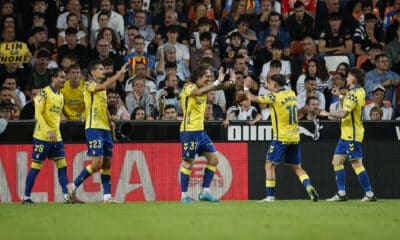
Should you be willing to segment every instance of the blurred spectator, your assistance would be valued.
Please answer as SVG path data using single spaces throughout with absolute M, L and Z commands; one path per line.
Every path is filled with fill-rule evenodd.
M 166 75 L 166 78 L 164 82 L 165 86 L 157 91 L 156 97 L 157 103 L 156 105 L 158 109 L 158 111 L 162 111 L 165 105 L 173 105 L 177 108 L 178 116 L 182 113 L 180 101 L 180 97 L 182 89 L 177 85 L 179 81 L 175 73 L 170 73 Z
M 391 68 L 391 70 L 397 73 L 398 74 L 400 74 L 400 25 L 396 25 L 398 26 L 396 30 L 396 36 L 393 40 L 389 42 L 384 51 L 389 60 Z
M 300 13 L 298 12 L 300 5 L 302 9 L 302 13 L 307 12 L 307 15 L 310 14 L 310 17 L 315 18 L 316 10 L 317 0 L 283 0 L 281 1 L 282 11 L 282 15 L 284 19 L 287 19 L 294 15 Z
M 163 114 L 161 118 L 161 120 L 178 120 L 176 107 L 173 105 L 165 105 L 163 110 Z
M 197 29 L 191 33 L 191 38 L 190 42 L 191 48 L 191 52 L 192 52 L 198 49 L 203 49 L 206 47 L 214 47 L 216 44 L 217 38 L 218 36 L 216 32 L 211 30 L 210 24 L 211 20 L 205 17 L 198 19 Z M 203 42 L 201 41 L 207 41 L 207 43 Z
M 15 78 L 17 82 L 17 88 L 21 88 L 19 89 L 24 92 L 26 90 L 28 90 L 28 85 L 30 84 L 30 80 L 32 77 L 32 66 L 29 64 L 1 64 L 0 67 L 0 76 L 10 76 Z
M 74 28 L 70 27 L 64 31 L 65 35 L 65 42 L 67 42 L 59 47 L 58 57 L 59 61 L 61 60 L 64 55 L 69 54 L 75 58 L 78 62 L 80 66 L 82 69 L 86 69 L 88 65 L 89 59 L 89 51 L 87 47 L 81 44 L 79 44 L 79 42 L 77 34 L 78 34 L 78 30 Z
M 88 19 L 85 15 L 81 13 L 81 8 L 80 1 L 78 0 L 68 0 L 68 2 L 66 8 L 68 10 L 58 16 L 57 21 L 57 30 L 60 32 L 66 29 L 67 29 L 68 25 L 67 20 L 68 16 L 71 13 L 75 14 L 77 18 L 78 25 L 78 29 L 87 32 L 88 30 Z
M 328 16 L 329 22 L 329 28 L 324 30 L 321 34 L 318 48 L 320 56 L 324 57 L 325 56 L 331 56 L 344 55 L 348 57 L 351 66 L 355 66 L 355 57 L 352 51 L 353 47 L 353 42 L 352 38 L 351 33 L 347 28 L 348 26 L 344 24 L 339 13 L 333 13 Z M 336 0 L 329 0 L 334 1 Z
M 246 120 L 249 125 L 253 125 L 259 121 L 261 120 L 261 115 L 255 107 L 251 105 L 250 99 L 247 97 L 246 93 L 242 92 L 240 92 L 236 95 L 236 99 L 235 104 L 227 109 L 226 116 L 225 120 L 223 121 L 223 125 L 225 128 L 229 126 L 231 120 Z
M 261 73 L 264 63 L 269 62 L 272 58 L 272 50 L 271 46 L 274 41 L 275 41 L 275 37 L 273 35 L 269 35 L 265 37 L 265 45 L 262 46 L 255 50 L 254 55 L 254 61 L 255 73 L 258 77 Z M 269 2 L 269 0 L 265 0 L 262 2 Z
M 290 36 L 290 40 L 293 41 L 297 40 L 298 41 L 302 40 L 306 36 L 311 36 L 313 32 L 314 21 L 312 16 L 309 15 L 310 12 L 307 12 L 305 8 L 304 3 L 300 1 L 295 2 L 290 0 L 286 0 L 290 4 L 294 3 L 293 9 L 294 13 L 288 16 L 283 13 L 283 15 L 286 20 L 286 26 L 288 27 L 288 31 Z M 316 0 L 310 1 L 304 1 L 311 5 L 316 5 Z M 315 6 L 314 7 L 314 15 L 315 13 Z M 281 5 L 284 7 L 286 4 Z
M 269 27 L 262 31 L 258 34 L 258 40 L 260 45 L 265 45 L 265 37 L 268 35 L 274 35 L 276 41 L 281 41 L 283 45 L 283 53 L 285 57 L 289 57 L 290 55 L 290 37 L 289 33 L 283 26 L 282 17 L 279 13 L 273 12 L 269 15 Z
M 130 9 L 124 14 L 124 18 L 125 28 L 127 28 L 130 26 L 136 26 L 136 13 L 143 11 L 143 7 L 144 3 L 143 0 L 130 0 Z M 144 12 L 145 14 L 145 21 L 146 25 L 151 26 L 152 22 L 152 17 L 149 12 Z
M 327 112 L 324 110 L 319 108 L 319 101 L 317 97 L 313 96 L 309 96 L 306 100 L 304 107 L 298 110 L 298 119 L 301 120 L 314 120 L 317 118 L 321 118 L 318 116 L 322 113 L 320 112 Z
M 177 42 L 185 44 L 187 46 L 189 46 L 190 35 L 188 34 L 187 25 L 187 24 L 180 21 L 178 21 L 178 18 L 182 16 L 182 14 L 178 16 L 177 12 L 174 10 L 170 9 L 165 11 L 165 16 L 163 19 L 163 24 L 158 27 L 158 25 L 153 25 L 153 29 L 154 27 L 157 29 L 154 41 L 158 47 L 160 46 L 167 41 L 167 30 L 169 26 L 176 25 L 174 32 L 177 28 L 178 35 L 177 38 Z M 173 0 L 163 0 L 166 1 L 175 1 Z M 185 25 L 186 27 L 182 26 Z
M 362 63 L 360 67 L 366 72 L 367 72 L 376 68 L 375 59 L 376 55 L 382 53 L 383 49 L 382 45 L 380 44 L 372 44 L 368 51 L 368 59 L 363 63 Z M 385 47 L 388 48 L 388 46 Z
M 268 21 L 270 13 L 273 11 L 273 7 L 274 1 L 272 0 L 261 0 L 260 3 L 260 12 L 252 16 L 252 20 L 250 25 L 252 30 L 254 30 L 257 34 L 263 30 L 268 27 Z
M 280 41 L 276 41 L 272 43 L 271 48 L 272 56 L 272 60 L 268 62 L 263 65 L 262 71 L 259 78 L 260 82 L 263 82 L 266 77 L 270 69 L 270 65 L 272 61 L 273 60 L 277 60 L 281 62 L 282 65 L 280 73 L 281 74 L 285 75 L 288 79 L 290 79 L 291 73 L 291 66 L 289 61 L 285 60 L 282 59 L 284 46 L 282 42 Z
M 140 106 L 141 107 L 146 110 L 146 116 L 148 117 L 152 117 L 154 112 L 154 107 L 153 100 L 151 95 L 145 91 L 145 85 L 146 77 L 144 76 L 136 76 L 133 81 L 132 86 L 133 86 L 133 90 L 132 94 L 127 95 L 125 99 L 125 101 L 128 111 L 131 115 L 132 117 L 132 113 L 135 108 Z
M 326 102 L 325 97 L 323 93 L 317 90 L 317 81 L 315 77 L 314 77 L 309 76 L 305 78 L 305 90 L 301 92 L 297 95 L 297 108 L 299 109 L 303 108 L 306 103 L 306 99 L 312 96 L 317 97 L 318 101 L 318 107 L 321 109 L 325 109 L 325 106 Z
M 330 76 L 327 70 L 325 65 L 322 62 L 315 59 L 310 59 L 307 64 L 307 66 L 304 74 L 300 75 L 297 81 L 296 86 L 296 90 L 297 94 L 299 94 L 305 91 L 304 85 L 305 83 L 305 79 L 308 77 L 313 77 L 316 79 L 317 83 L 317 90 L 322 93 L 326 90 L 324 89 L 332 88 L 332 83 L 330 79 Z
M 400 24 L 400 9 L 398 10 L 397 10 L 394 18 L 394 22 L 389 25 L 386 29 L 386 34 L 385 43 L 387 44 L 389 43 L 393 40 L 398 38 L 398 28 Z M 399 5 L 400 3 L 400 1 L 398 0 Z
M 135 22 L 134 26 L 138 27 L 139 29 L 139 33 L 144 37 L 145 41 L 149 42 L 153 41 L 153 40 L 155 36 L 155 32 L 154 31 L 148 23 L 147 18 L 148 16 L 145 11 L 141 10 L 135 12 Z
M 33 88 L 29 90 L 28 91 L 28 96 L 30 99 L 30 100 L 26 102 L 20 113 L 20 119 L 22 120 L 29 119 L 33 119 L 35 118 L 34 114 L 35 112 L 35 108 L 33 99 L 36 97 L 40 90 L 41 89 Z
M 130 116 L 129 113 L 124 104 L 121 100 L 118 94 L 115 90 L 116 89 L 107 89 L 107 104 L 111 117 L 112 120 L 130 120 Z
M 373 106 L 370 111 L 369 118 L 368 120 L 373 120 L 377 121 L 384 120 L 383 117 L 383 113 L 382 109 L 378 106 Z M 367 120 L 366 118 L 365 120 Z
M 371 118 L 372 110 L 375 107 L 379 108 L 380 112 L 382 113 L 379 120 L 391 120 L 393 116 L 393 109 L 384 102 L 385 90 L 384 86 L 378 85 L 373 89 L 373 102 L 370 103 L 364 106 L 363 114 L 364 120 L 376 120 Z
M 353 37 L 354 39 L 354 51 L 356 55 L 366 55 L 368 51 L 372 46 L 372 44 L 379 44 L 383 46 L 385 45 L 384 40 L 383 32 L 382 28 L 378 26 L 378 19 L 373 13 L 369 13 L 364 16 L 365 17 L 365 21 L 364 25 L 360 26 L 356 29 Z
M 37 11 L 35 12 L 33 12 L 32 19 L 32 23 L 30 28 L 25 31 L 27 32 L 25 33 L 30 34 L 35 27 L 41 27 L 43 28 L 45 33 L 47 36 L 48 41 L 52 43 L 52 44 L 56 44 L 56 33 L 55 28 L 51 27 L 47 25 L 46 20 L 45 13 Z M 30 36 L 25 36 L 28 37 Z M 29 43 L 29 38 L 28 41 Z
M 245 14 L 246 8 L 246 2 L 247 1 L 243 0 L 232 1 L 232 7 L 229 13 L 224 16 L 221 22 L 219 34 L 221 34 L 222 37 L 226 36 L 226 35 L 237 27 L 237 24 L 240 17 Z
M 8 109 L 11 109 L 10 118 L 14 120 L 19 118 L 20 113 L 21 109 L 19 106 L 13 103 L 12 104 L 13 94 L 13 90 L 10 90 L 12 89 L 6 87 L 2 87 L 0 91 L 0 104 L 4 104 L 5 108 L 6 108 L 6 104 Z
M 144 108 L 139 106 L 140 107 L 136 107 L 132 112 L 131 116 L 131 120 L 147 120 L 147 116 Z
M 47 66 L 50 60 L 50 53 L 46 50 L 41 50 L 37 53 L 36 58 L 36 62 L 34 66 L 33 72 L 32 79 L 31 83 L 28 85 L 32 88 L 42 88 L 50 84 L 50 71 Z
M 90 60 L 102 60 L 107 58 L 111 58 L 112 59 L 114 63 L 115 69 L 116 70 L 120 69 L 122 60 L 120 55 L 111 51 L 111 46 L 110 42 L 106 39 L 104 38 L 100 38 L 102 39 L 97 39 L 95 45 L 95 50 L 91 51 L 90 58 Z
M 370 71 L 366 73 L 365 79 L 365 83 L 366 99 L 371 101 L 373 98 L 373 92 L 374 88 L 378 85 L 382 85 L 385 89 L 385 95 L 384 100 L 391 102 L 392 106 L 396 106 L 396 88 L 400 83 L 400 75 L 390 70 L 389 69 L 389 60 L 385 54 L 380 54 L 375 57 L 376 67 L 375 69 Z
M 76 30 L 75 34 L 76 36 L 76 43 L 82 45 L 86 47 L 88 46 L 88 37 L 85 31 L 81 30 L 79 30 L 78 16 L 74 13 L 70 13 L 67 17 L 67 27 L 62 31 L 58 33 L 57 42 L 57 46 L 60 47 L 64 44 L 67 44 L 66 39 L 67 31 L 70 27 L 71 28 Z M 71 30 L 69 30 L 70 35 L 71 34 Z
M 143 36 L 139 35 L 136 35 L 134 39 L 134 52 L 130 53 L 125 56 L 123 61 L 129 63 L 130 70 L 128 75 L 132 76 L 136 75 L 135 68 L 136 70 L 136 64 L 140 62 L 144 63 L 146 66 L 147 70 L 146 75 L 148 76 L 152 76 L 153 74 L 153 70 L 155 66 L 155 63 L 154 56 L 145 52 L 144 53 L 145 44 L 145 40 Z
M 238 20 L 237 27 L 228 34 L 229 35 L 233 33 L 234 32 L 239 32 L 243 38 L 241 46 L 245 47 L 248 51 L 249 52 L 253 52 L 254 49 L 257 44 L 258 38 L 257 40 L 256 32 L 249 28 L 250 24 L 250 18 L 246 15 L 242 15 Z
M 222 107 L 217 104 L 215 104 L 216 97 L 216 93 L 215 91 L 211 91 L 207 93 L 207 101 L 206 116 L 207 120 L 224 120 L 224 113 Z
M 14 120 L 13 118 L 12 109 L 12 105 L 8 103 L 4 102 L 0 102 L 0 119 L 4 119 L 8 121 L 13 120 Z
M 162 45 L 158 48 L 158 53 L 160 56 L 160 53 L 164 48 L 166 45 L 173 46 L 175 47 L 176 53 L 176 59 L 177 61 L 181 61 L 187 65 L 188 67 L 190 63 L 190 57 L 189 48 L 185 45 L 179 42 L 178 43 L 179 31 L 179 26 L 177 25 L 171 25 L 167 27 L 166 35 L 167 37 L 167 41 Z
M 190 73 L 188 65 L 181 60 L 176 60 L 176 51 L 175 46 L 166 44 L 163 48 L 164 49 L 159 51 L 160 57 L 159 61 L 155 64 L 156 73 L 157 79 L 157 83 L 159 83 L 165 79 L 167 72 L 168 74 L 168 69 L 173 70 L 178 76 L 180 80 L 185 81 L 186 81 L 186 79 L 190 77 Z
M 11 76 L 7 76 L 2 83 L 2 88 L 7 88 L 11 90 L 11 101 L 12 103 L 17 105 L 18 107 L 22 109 L 22 108 L 26 103 L 26 97 L 24 93 L 18 88 L 17 87 L 16 79 L 15 78 Z
M 99 30 L 109 26 L 109 17 L 107 12 L 99 12 L 97 19 L 99 27 L 100 28 L 94 31 L 91 31 L 89 41 L 90 45 L 89 45 L 92 49 L 95 45 L 95 41 L 96 41 Z
M 156 15 L 152 18 L 153 29 L 157 32 L 162 25 L 168 26 L 171 22 L 172 21 L 176 22 L 171 24 L 178 24 L 182 27 L 186 29 L 188 28 L 187 22 L 188 22 L 186 14 L 179 14 L 177 13 L 181 13 L 178 8 L 177 4 L 178 0 L 162 0 L 163 6 L 163 8 L 161 8 L 161 13 L 160 13 Z M 171 13 L 175 13 L 172 16 Z M 174 18 L 174 20 L 171 19 Z
M 196 3 L 194 7 L 194 12 L 193 17 L 189 19 L 188 30 L 189 34 L 191 34 L 194 32 L 199 31 L 199 29 L 200 19 L 204 19 L 204 18 L 209 20 L 208 25 L 209 23 L 210 29 L 211 31 L 217 33 L 218 31 L 218 27 L 215 21 L 214 22 L 214 18 L 208 18 L 210 17 L 206 16 L 207 12 L 207 6 L 203 3 Z
M 125 26 L 123 17 L 118 13 L 112 10 L 112 7 L 111 0 L 100 0 L 100 11 L 108 13 L 109 19 L 109 27 L 114 30 L 116 34 L 117 34 L 119 39 L 123 39 L 125 35 L 124 29 L 124 25 Z M 99 29 L 98 17 L 99 13 L 97 13 L 92 17 L 91 24 L 91 31 L 95 31 Z

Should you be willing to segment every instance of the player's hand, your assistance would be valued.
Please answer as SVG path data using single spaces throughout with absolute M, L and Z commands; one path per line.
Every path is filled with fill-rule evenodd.
M 53 142 L 57 142 L 57 139 L 55 133 L 53 131 L 49 131 L 48 130 L 47 135 L 49 139 L 49 141 L 55 143 Z
M 119 75 L 124 75 L 125 74 L 127 70 L 128 62 L 126 62 L 121 68 L 119 71 Z
M 329 117 L 329 112 L 324 110 L 322 111 L 318 114 L 318 115 L 322 117 Z

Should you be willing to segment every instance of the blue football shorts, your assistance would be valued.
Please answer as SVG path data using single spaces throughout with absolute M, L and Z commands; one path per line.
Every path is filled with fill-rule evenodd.
M 90 156 L 97 156 L 112 157 L 113 142 L 112 137 L 111 131 L 102 129 L 98 129 L 90 128 L 85 130 L 85 134 L 86 132 L 86 138 L 88 149 L 87 155 Z
M 267 150 L 266 159 L 268 161 L 270 161 L 277 164 L 281 162 L 283 155 L 285 155 L 284 159 L 284 163 L 288 164 L 295 165 L 301 164 L 301 151 L 300 146 L 298 143 L 288 144 L 283 144 L 281 141 L 273 140 L 270 144 Z
M 41 162 L 45 160 L 46 158 L 53 159 L 65 158 L 65 150 L 63 141 L 55 142 L 55 143 L 47 141 L 44 141 L 33 138 L 33 145 L 32 160 Z
M 340 139 L 338 142 L 338 143 L 335 150 L 335 154 L 340 155 L 344 155 L 348 157 L 349 161 L 350 161 L 363 158 L 362 153 L 362 146 L 361 142 L 351 141 Z
M 210 138 L 204 130 L 200 130 L 202 131 L 192 131 L 180 132 L 180 139 L 182 147 L 182 158 L 185 159 L 194 159 L 196 154 L 196 153 L 200 155 L 203 153 L 210 152 L 216 152 L 215 146 L 214 145 Z

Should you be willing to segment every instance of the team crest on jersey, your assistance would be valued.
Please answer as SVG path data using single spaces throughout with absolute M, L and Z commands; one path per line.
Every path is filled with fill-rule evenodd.
M 206 101 L 204 99 L 200 98 L 198 98 L 196 102 L 197 105 L 201 105 Z

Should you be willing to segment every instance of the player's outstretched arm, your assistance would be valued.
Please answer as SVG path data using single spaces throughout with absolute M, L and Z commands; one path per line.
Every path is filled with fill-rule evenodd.
M 97 84 L 95 88 L 95 91 L 100 91 L 108 89 L 111 86 L 124 75 L 127 70 L 127 67 L 128 63 L 125 63 L 117 73 L 113 76 L 102 83 L 101 84 Z
M 260 103 L 260 102 L 257 96 L 255 96 L 251 93 L 249 91 L 250 87 L 252 83 L 252 80 L 249 76 L 245 78 L 244 83 L 244 90 L 247 95 L 247 96 L 251 102 Z

